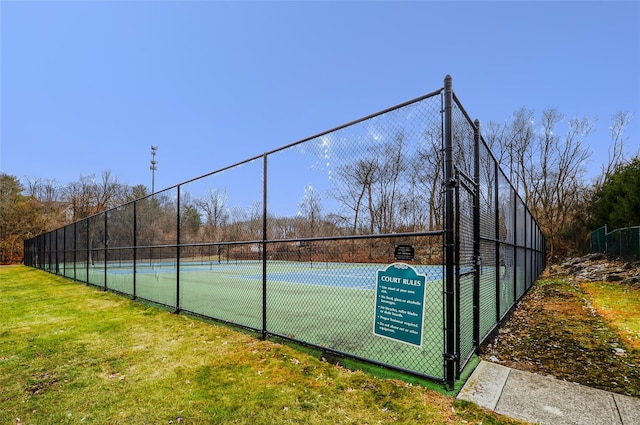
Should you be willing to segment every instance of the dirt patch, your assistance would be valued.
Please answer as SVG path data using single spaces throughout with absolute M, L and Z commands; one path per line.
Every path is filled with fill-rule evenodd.
M 567 276 L 555 276 L 540 280 L 523 299 L 496 337 L 483 351 L 482 358 L 488 361 L 493 361 L 513 368 L 556 377 L 556 378 L 623 394 L 640 396 L 640 355 L 637 350 L 631 350 L 590 304 L 587 296 L 580 286 L 579 279 Z
M 29 383 L 26 389 L 27 392 L 33 395 L 41 394 L 57 384 L 58 380 L 55 376 L 48 373 L 41 373 L 33 376 Z

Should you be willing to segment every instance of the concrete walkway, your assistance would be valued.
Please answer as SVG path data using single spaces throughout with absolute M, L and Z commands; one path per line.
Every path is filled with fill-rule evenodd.
M 470 401 L 488 409 L 509 417 L 543 425 L 549 424 L 558 425 L 590 425 L 594 424 L 611 425 L 640 425 L 640 398 L 621 395 L 527 372 L 512 369 L 493 363 L 481 361 L 459 394 L 458 399 Z

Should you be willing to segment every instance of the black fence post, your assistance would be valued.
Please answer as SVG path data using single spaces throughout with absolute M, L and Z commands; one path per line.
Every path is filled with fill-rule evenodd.
M 455 319 L 455 307 L 454 256 L 455 252 L 454 239 L 454 191 L 455 181 L 453 177 L 453 101 L 452 76 L 446 75 L 444 82 L 444 151 L 445 185 L 445 291 L 445 351 L 444 355 L 445 369 L 445 380 L 448 387 L 452 390 L 455 380 L 457 359 L 456 350 Z
M 501 303 L 502 284 L 501 279 L 501 269 L 500 248 L 501 244 L 500 239 L 500 189 L 499 178 L 501 174 L 500 169 L 497 163 L 495 163 L 494 172 L 495 190 L 494 209 L 495 213 L 494 222 L 495 228 L 494 232 L 495 244 L 495 280 L 496 292 L 495 296 L 496 302 L 496 308 L 495 323 L 500 323 L 502 310 Z
M 523 200 L 524 216 L 524 220 L 523 227 L 524 233 L 523 237 L 524 253 L 524 272 L 523 270 L 524 276 L 524 289 L 523 293 L 526 293 L 529 287 L 528 260 L 528 250 L 529 252 L 528 245 L 529 245 L 528 240 L 529 236 L 528 233 L 527 219 L 529 212 L 526 206 L 526 204 Z
M 514 304 L 518 298 L 517 282 L 518 276 L 518 270 L 517 272 L 518 264 L 518 227 L 517 229 L 518 221 L 518 203 L 520 199 L 517 193 L 512 186 L 510 190 L 513 195 L 514 199 L 513 208 L 513 222 L 514 236 L 513 244 L 514 242 L 513 265 L 513 280 L 512 284 L 513 288 L 513 296 L 510 302 L 510 307 Z
M 180 184 L 177 187 L 177 203 L 176 208 L 177 212 L 176 225 L 177 230 L 176 237 L 176 302 L 175 311 L 177 314 L 180 310 L 180 248 L 181 234 L 180 230 L 181 224 L 181 197 Z
M 56 230 L 52 231 L 52 234 L 55 235 L 55 274 L 59 276 L 59 257 L 58 238 L 58 232 L 59 231 Z
M 473 307 L 473 342 L 476 354 L 479 354 L 480 346 L 480 276 L 482 264 L 482 260 L 480 252 L 480 198 L 479 194 L 480 176 L 480 122 L 477 118 L 474 122 L 474 189 L 473 212 L 473 252 L 474 268 Z
M 74 222 L 73 225 L 73 277 L 74 281 L 77 281 L 77 222 Z
M 108 255 L 107 247 L 108 235 L 107 228 L 108 218 L 108 214 L 106 210 L 103 214 L 104 214 L 104 269 L 103 273 L 104 283 L 104 291 L 108 290 L 107 289 L 107 253 Z
M 133 286 L 132 290 L 133 294 L 132 295 L 133 299 L 136 299 L 137 289 L 137 228 L 137 201 L 133 201 L 133 251 L 132 255 L 133 267 Z
M 66 240 L 67 238 L 67 227 L 66 225 L 63 229 L 63 244 L 62 258 L 63 262 L 62 269 L 62 273 L 65 277 L 66 275 L 66 270 L 67 254 L 66 256 L 67 250 Z
M 87 218 L 85 218 L 87 224 L 86 227 L 86 233 L 85 237 L 86 247 L 86 258 L 85 262 L 86 274 L 85 282 L 88 287 L 90 278 L 89 280 L 90 265 L 92 253 L 90 245 L 90 229 L 91 231 L 90 224 L 90 220 Z
M 263 254 L 262 263 L 262 335 L 263 339 L 267 339 L 268 335 L 267 324 L 267 174 L 267 156 L 266 152 L 263 156 L 263 217 L 262 240 L 262 256 Z
M 454 239 L 453 246 L 455 247 L 453 256 L 454 272 L 454 284 L 455 314 L 455 326 L 454 330 L 455 338 L 455 349 L 453 357 L 455 365 L 455 379 L 459 379 L 460 375 L 460 365 L 462 341 L 462 336 L 461 299 L 461 272 L 460 268 L 461 260 L 461 221 L 461 210 L 460 201 L 461 197 L 460 190 L 460 170 L 455 167 L 454 178 L 452 182 L 454 193 L 454 233 L 453 231 Z

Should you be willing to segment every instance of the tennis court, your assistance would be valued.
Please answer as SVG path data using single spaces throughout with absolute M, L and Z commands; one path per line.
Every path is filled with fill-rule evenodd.
M 481 131 L 454 95 L 449 75 L 442 88 L 399 105 L 162 190 L 25 241 L 25 264 L 137 298 L 247 327 L 266 334 L 277 335 L 438 380 L 452 386 L 464 367 L 545 268 L 545 239 L 533 216 L 482 138 Z M 404 308 L 377 308 L 382 296 L 376 289 L 378 272 L 397 261 L 406 261 L 420 278 L 420 321 L 410 322 L 401 332 L 418 334 L 414 339 L 393 339 L 394 314 L 416 314 L 405 297 Z M 381 310 L 389 313 L 389 328 L 385 328 Z
M 442 378 L 443 323 L 442 308 L 442 265 L 413 265 L 418 273 L 425 275 L 427 280 L 424 310 L 423 341 L 421 348 L 373 335 L 377 272 L 388 264 L 323 262 L 268 261 L 266 265 L 266 328 L 269 333 L 297 340 L 382 363 L 394 362 L 398 367 L 418 371 L 424 375 Z M 263 327 L 263 266 L 261 261 L 181 261 L 179 271 L 175 261 L 139 261 L 135 267 L 135 297 L 258 330 Z M 96 263 L 89 268 L 89 282 L 94 285 L 134 296 L 134 269 L 133 262 L 108 263 L 105 273 L 105 263 Z M 79 264 L 78 268 L 84 268 L 87 264 Z M 179 274 L 179 289 L 176 283 Z

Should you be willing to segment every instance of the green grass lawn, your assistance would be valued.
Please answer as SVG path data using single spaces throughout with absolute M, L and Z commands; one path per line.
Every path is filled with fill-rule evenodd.
M 513 424 L 517 423 L 483 411 L 467 403 L 456 403 L 453 398 L 401 380 L 388 379 L 330 364 L 293 347 L 259 339 L 256 335 L 202 322 L 186 315 L 177 315 L 39 271 L 20 266 L 0 267 L 0 424 L 170 424 L 245 423 L 249 424 L 294 423 L 322 424 L 329 423 L 453 423 Z

